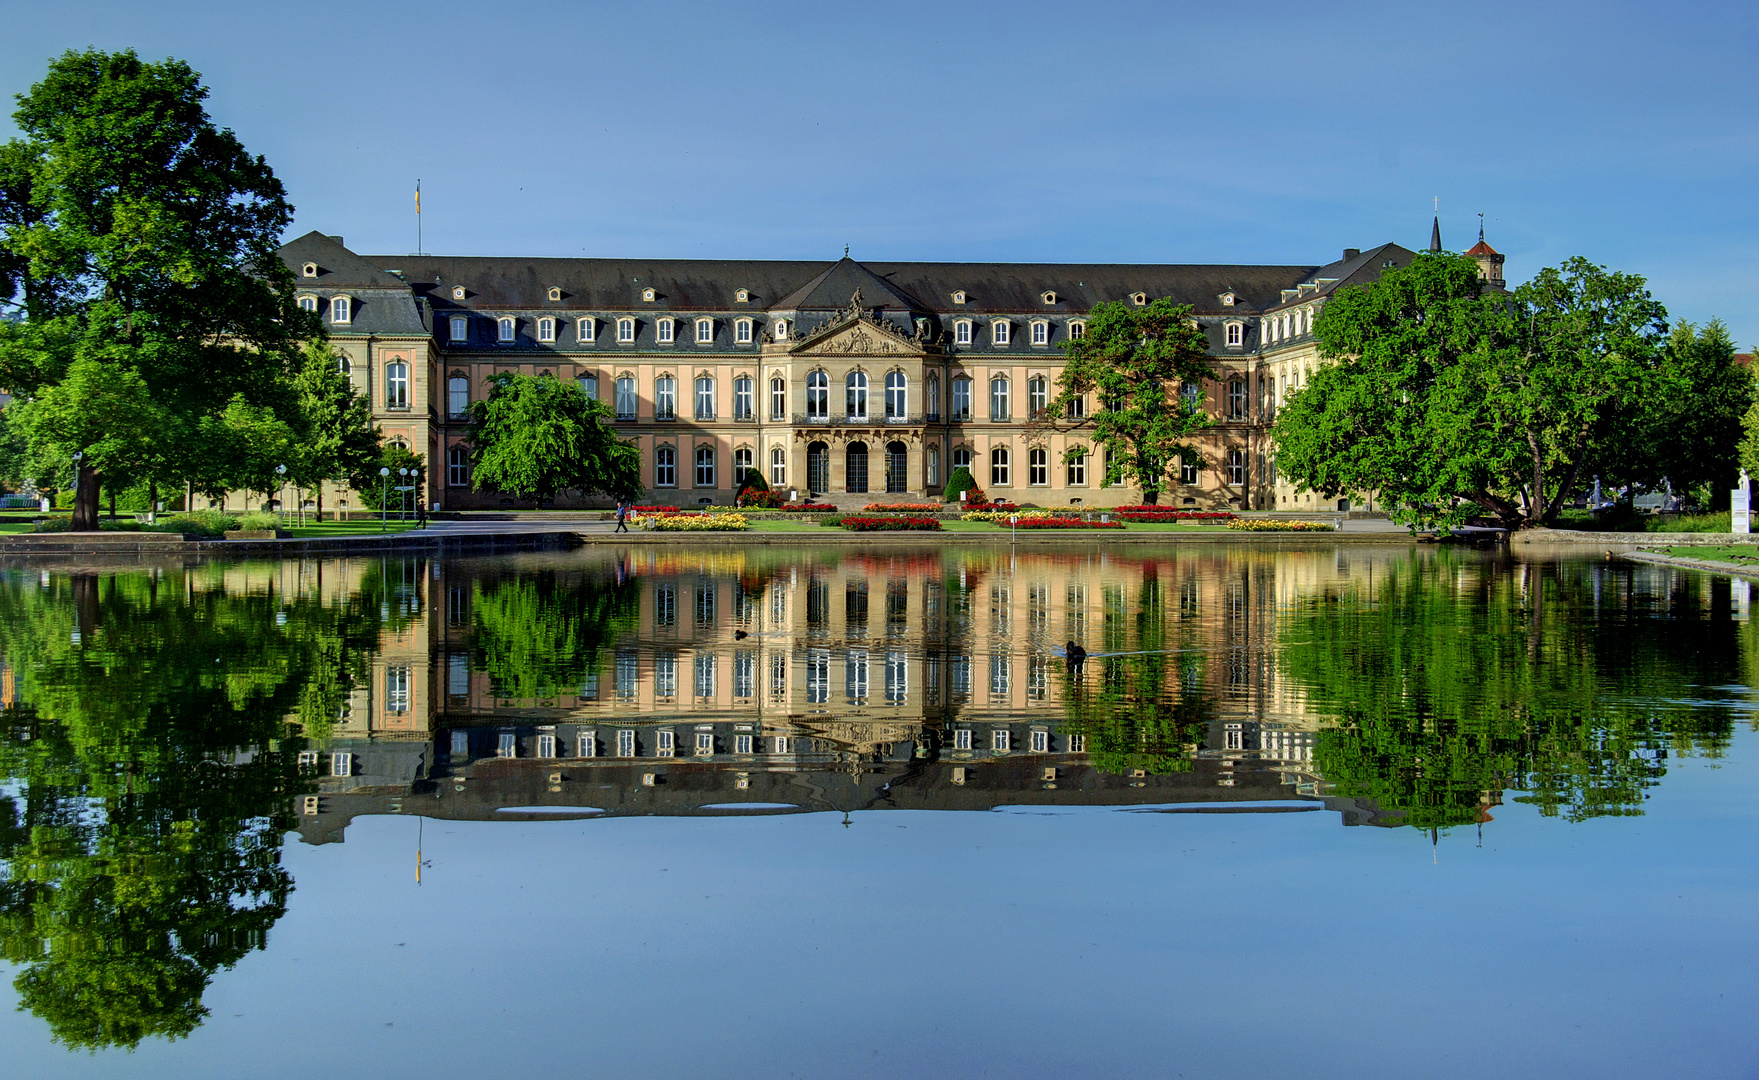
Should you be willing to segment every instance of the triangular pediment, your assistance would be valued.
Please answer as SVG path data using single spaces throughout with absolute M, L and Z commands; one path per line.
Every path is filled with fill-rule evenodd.
M 801 340 L 790 352 L 796 355 L 819 356 L 922 356 L 929 341 L 907 334 L 885 320 L 876 318 L 863 307 L 861 293 L 857 291 L 846 308 L 830 321 Z M 930 332 L 924 318 L 917 334 L 925 335 Z

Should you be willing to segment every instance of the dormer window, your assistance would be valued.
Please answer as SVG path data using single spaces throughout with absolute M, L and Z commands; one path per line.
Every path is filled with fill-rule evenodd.
M 712 344 L 714 340 L 714 323 L 712 319 L 703 318 L 696 320 L 696 343 L 701 344 Z
M 1223 306 L 1234 306 L 1237 302 L 1237 295 L 1231 292 L 1225 292 L 1219 297 L 1220 301 Z
M 461 315 L 456 315 L 449 318 L 449 338 L 452 343 L 461 343 L 468 340 L 469 332 L 468 317 Z
M 310 262 L 302 264 L 301 271 L 301 276 L 307 278 L 315 278 L 318 274 L 318 269 L 317 264 Z
M 672 344 L 675 339 L 675 321 L 666 317 L 656 321 L 657 341 L 662 344 Z
M 656 298 L 656 290 L 652 288 L 647 288 L 642 290 L 642 300 L 645 302 L 654 302 Z
M 633 343 L 636 339 L 636 327 L 634 318 L 625 317 L 617 320 L 617 340 L 621 343 Z
M 773 325 L 773 336 L 775 341 L 784 341 L 788 339 L 789 329 L 788 321 L 784 319 L 779 319 Z
M 1005 346 L 1010 344 L 1011 327 L 1009 322 L 1005 320 L 995 320 L 992 324 L 992 343 L 997 346 Z
M 961 289 L 952 293 L 952 303 L 959 305 L 963 305 L 967 303 L 967 293 Z
M 1131 294 L 1130 299 L 1135 306 L 1145 306 L 1147 302 L 1147 294 L 1139 291 Z
M 516 339 L 516 319 L 512 317 L 502 317 L 497 320 L 497 341 L 504 344 L 513 343 Z
M 1225 344 L 1229 347 L 1240 347 L 1243 343 L 1243 324 L 1236 321 L 1225 323 Z
M 1031 344 L 1035 346 L 1043 346 L 1048 344 L 1049 332 L 1049 322 L 1042 320 L 1036 320 L 1031 323 Z
M 1046 305 L 1055 305 L 1058 301 L 1057 294 L 1051 291 L 1046 291 L 1041 296 L 1042 302 Z
M 350 322 L 352 309 L 351 298 L 344 296 L 332 297 L 330 305 L 330 315 L 332 323 L 339 324 L 346 324 Z
M 1086 322 L 1077 320 L 1078 321 L 1071 321 L 1068 325 L 1068 333 L 1071 340 L 1079 340 L 1085 337 Z
M 752 343 L 753 324 L 751 319 L 737 319 L 735 323 L 735 340 L 737 344 L 748 344 Z
M 554 318 L 544 317 L 538 320 L 537 324 L 538 340 L 545 343 L 553 343 L 556 339 L 556 322 Z
M 576 326 L 576 341 L 582 343 L 592 343 L 596 338 L 596 319 L 591 316 L 578 318 Z
M 972 340 L 972 323 L 968 320 L 958 320 L 955 325 L 955 343 L 959 345 L 970 345 Z
M 738 303 L 748 303 L 750 298 L 749 290 L 744 289 L 738 289 L 735 293 L 735 301 Z
M 459 301 L 466 299 L 466 289 L 462 286 L 455 286 L 452 290 L 452 299 Z
M 301 310 L 314 313 L 318 310 L 318 297 L 307 295 L 298 297 L 298 305 Z
M 558 287 L 552 287 L 547 290 L 547 297 L 549 301 L 556 302 L 562 300 L 562 290 Z

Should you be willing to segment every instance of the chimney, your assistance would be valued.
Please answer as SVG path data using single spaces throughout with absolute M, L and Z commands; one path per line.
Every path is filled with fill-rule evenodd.
M 1343 260 L 1346 261 L 1360 256 L 1360 249 L 1354 248 L 1345 248 L 1343 252 Z

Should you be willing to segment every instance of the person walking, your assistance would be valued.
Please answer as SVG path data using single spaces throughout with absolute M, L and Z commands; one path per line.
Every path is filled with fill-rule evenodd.
M 626 521 L 628 513 L 628 503 L 624 500 L 619 500 L 617 507 L 617 525 L 614 532 L 629 532 Z
M 428 505 L 427 500 L 423 499 L 417 503 L 417 512 L 418 528 L 423 529 L 427 528 L 428 524 Z

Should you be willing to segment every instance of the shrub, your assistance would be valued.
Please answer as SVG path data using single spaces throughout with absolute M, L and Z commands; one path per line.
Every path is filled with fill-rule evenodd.
M 281 524 L 279 515 L 266 512 L 252 512 L 243 514 L 237 518 L 235 528 L 241 530 L 270 530 L 277 529 Z
M 1098 520 L 1087 520 L 1060 518 L 1041 518 L 1029 519 L 1022 517 L 1017 528 L 1024 530 L 1063 529 L 1122 529 L 1126 526 L 1121 522 L 1102 522 Z
M 154 525 L 145 527 L 146 531 L 191 534 L 218 537 L 231 530 L 238 528 L 240 519 L 233 515 L 211 509 L 181 513 L 159 517 Z
M 776 492 L 766 489 L 761 490 L 751 489 L 741 491 L 738 501 L 741 507 L 759 509 L 776 509 L 780 507 L 782 502 L 781 496 Z
M 745 531 L 749 527 L 745 516 L 735 513 L 664 514 L 648 515 L 638 519 L 637 523 L 653 531 Z
M 942 508 L 940 504 L 926 504 L 904 503 L 896 504 L 870 503 L 864 509 L 869 511 L 909 513 L 938 513 Z
M 960 492 L 973 491 L 980 499 L 982 494 L 968 467 L 960 466 L 953 469 L 943 490 L 943 500 L 954 504 L 960 501 Z
M 941 524 L 938 519 L 918 517 L 881 517 L 847 516 L 840 519 L 839 523 L 842 528 L 852 531 L 941 531 Z
M 1227 522 L 1227 528 L 1240 531 L 1265 532 L 1325 532 L 1334 531 L 1334 526 L 1330 524 L 1310 521 L 1267 519 L 1243 519 L 1237 518 Z
M 1731 533 L 1731 513 L 1726 512 L 1692 515 L 1684 515 L 1648 518 L 1645 523 L 1649 532 L 1675 533 L 1682 532 Z

